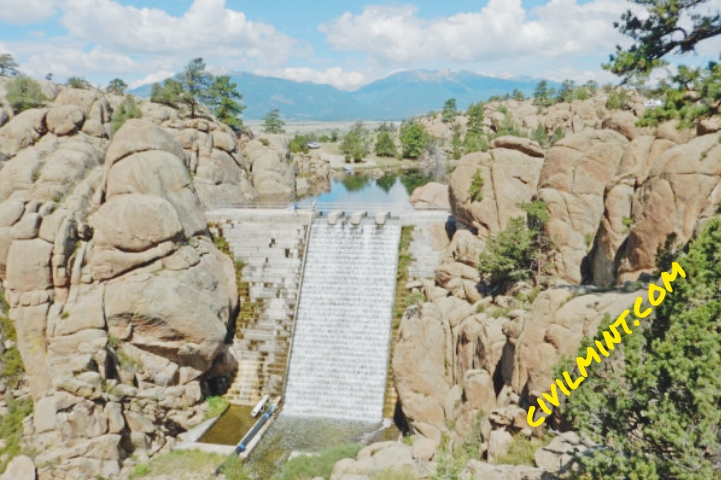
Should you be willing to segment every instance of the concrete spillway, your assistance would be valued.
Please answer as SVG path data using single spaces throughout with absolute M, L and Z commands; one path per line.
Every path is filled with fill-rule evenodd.
M 370 218 L 355 226 L 343 221 L 331 226 L 326 220 L 318 219 L 312 223 L 291 353 L 283 415 L 378 422 L 382 416 L 390 342 L 392 310 L 395 290 L 398 248 L 401 228 L 398 220 L 390 220 L 378 227 Z

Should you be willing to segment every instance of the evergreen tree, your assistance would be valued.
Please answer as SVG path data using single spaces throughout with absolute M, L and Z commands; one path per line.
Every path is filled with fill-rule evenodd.
M 410 158 L 415 159 L 421 156 L 421 155 L 429 143 L 429 137 L 423 126 L 414 120 L 404 121 L 401 126 L 400 135 L 400 139 L 402 146 L 402 154 L 404 158 Z
M 375 154 L 380 157 L 396 157 L 398 153 L 395 143 L 387 131 L 383 131 L 378 134 L 377 140 L 375 146 Z
M 555 89 L 549 89 L 547 80 L 542 80 L 536 85 L 533 96 L 534 98 L 533 104 L 539 106 L 544 107 L 549 106 L 553 104 L 553 97 L 555 93 Z
M 246 108 L 237 101 L 242 100 L 242 96 L 237 90 L 237 84 L 230 81 L 230 77 L 224 75 L 215 77 L 210 87 L 208 95 L 207 104 L 218 120 L 231 127 L 236 133 L 241 131 L 243 126 L 242 120 L 239 117 Z
M 637 14 L 629 10 L 621 16 L 621 22 L 614 23 L 615 27 L 633 40 L 633 44 L 626 49 L 617 45 L 615 54 L 610 56 L 610 62 L 603 67 L 622 77 L 624 82 L 644 80 L 654 68 L 665 65 L 664 57 L 669 54 L 682 54 L 694 51 L 698 43 L 721 34 L 721 14 L 716 10 L 702 8 L 709 0 L 631 0 L 645 8 L 644 14 Z
M 285 123 L 280 117 L 280 113 L 278 109 L 273 109 L 263 117 L 263 121 L 264 133 L 276 134 L 285 133 L 283 127 Z
M 346 155 L 350 155 L 353 160 L 359 161 L 366 157 L 370 151 L 369 146 L 366 129 L 364 127 L 363 123 L 359 121 L 355 123 L 344 137 L 339 147 L 340 151 Z
M 568 399 L 561 413 L 577 429 L 601 445 L 582 457 L 578 478 L 601 479 L 609 478 L 703 480 L 721 477 L 721 350 L 721 298 L 718 293 L 721 282 L 721 220 L 717 217 L 708 222 L 698 236 L 689 246 L 687 255 L 677 261 L 685 273 L 685 278 L 678 278 L 655 311 L 655 320 L 645 319 L 631 334 L 623 337 L 622 349 L 615 351 L 610 359 L 590 367 L 586 380 Z M 605 330 L 610 322 L 609 318 L 600 328 Z
M 4 76 L 10 73 L 14 73 L 18 65 L 11 54 L 0 54 L 0 76 Z
M 213 80 L 212 75 L 205 71 L 206 66 L 202 58 L 195 58 L 188 63 L 184 71 L 180 74 L 179 79 L 182 86 L 182 92 L 179 97 L 179 102 L 190 108 L 190 117 L 195 119 L 196 111 L 202 103 L 206 103 L 211 97 L 210 91 Z
M 122 79 L 116 78 L 111 80 L 106 90 L 108 93 L 112 93 L 116 95 L 124 95 L 126 90 L 128 86 Z
M 484 125 L 484 106 L 483 102 L 478 102 L 469 106 L 466 112 L 468 119 L 467 128 L 467 132 L 475 133 L 479 134 L 482 133 Z
M 442 121 L 445 123 L 450 123 L 454 121 L 457 115 L 457 106 L 455 98 L 449 98 L 445 103 L 442 112 Z

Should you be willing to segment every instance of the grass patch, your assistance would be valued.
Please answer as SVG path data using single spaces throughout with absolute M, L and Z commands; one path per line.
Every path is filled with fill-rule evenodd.
M 23 398 L 19 399 L 9 399 L 7 402 L 8 414 L 0 418 L 0 438 L 4 439 L 7 443 L 6 447 L 0 450 L 0 457 L 7 455 L 7 460 L 0 462 L 0 473 L 4 472 L 10 460 L 21 453 L 20 442 L 22 438 L 22 420 L 33 412 L 33 406 L 32 399 L 28 398 Z
M 489 313 L 491 317 L 496 318 L 505 317 L 510 311 L 514 310 L 514 307 L 506 307 L 504 308 L 498 307 L 492 309 Z
M 418 478 L 413 474 L 409 472 L 393 470 L 394 469 L 386 469 L 382 471 L 372 474 L 370 477 L 371 480 L 417 480 Z
M 149 462 L 136 465 L 129 479 L 134 480 L 150 476 L 166 475 L 171 477 L 175 480 L 186 480 L 202 478 L 213 479 L 222 479 L 222 476 L 217 477 L 213 475 L 216 468 L 227 461 L 223 470 L 223 476 L 228 480 L 249 480 L 250 478 L 248 470 L 237 457 L 232 458 L 222 455 L 190 450 L 186 451 L 174 451 L 154 457 Z
M 307 479 L 318 477 L 329 478 L 333 467 L 336 462 L 344 458 L 355 458 L 360 450 L 363 448 L 361 444 L 344 444 L 321 451 L 318 455 L 297 457 L 285 463 L 281 471 L 272 476 L 270 480 L 292 480 Z
M 495 464 L 524 465 L 535 466 L 534 455 L 536 450 L 550 443 L 550 439 L 545 438 L 539 439 L 535 438 L 529 439 L 522 435 L 516 435 L 506 454 L 500 456 L 495 459 Z
M 7 384 L 10 389 L 18 389 L 24 372 L 24 366 L 17 345 L 17 336 L 12 320 L 4 316 L 0 316 L 0 329 L 3 333 L 5 340 L 12 340 L 15 344 L 13 347 L 7 350 L 0 360 L 1 368 L 0 370 L 1 376 L 5 378 Z
M 222 397 L 216 396 L 206 397 L 205 401 L 208 405 L 208 409 L 205 414 L 204 420 L 206 420 L 217 417 L 224 413 L 230 405 L 229 401 Z

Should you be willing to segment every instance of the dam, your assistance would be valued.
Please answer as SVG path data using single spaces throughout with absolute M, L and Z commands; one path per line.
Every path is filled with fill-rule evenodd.
M 238 363 L 238 370 L 225 395 L 232 404 L 252 406 L 264 395 L 284 395 L 283 415 L 304 417 L 378 422 L 395 402 L 395 392 L 388 374 L 392 351 L 392 310 L 398 296 L 395 291 L 401 228 L 411 228 L 411 251 L 421 253 L 424 258 L 414 258 L 409 269 L 413 279 L 432 278 L 434 271 L 427 266 L 438 264 L 441 248 L 431 242 L 424 233 L 429 228 L 443 229 L 449 214 L 445 211 L 420 211 L 403 213 L 377 221 L 375 212 L 355 212 L 349 215 L 328 215 L 331 206 L 318 205 L 315 211 L 290 204 L 280 208 L 227 208 L 205 212 L 212 235 L 225 238 L 240 270 L 239 283 L 241 306 L 232 351 Z

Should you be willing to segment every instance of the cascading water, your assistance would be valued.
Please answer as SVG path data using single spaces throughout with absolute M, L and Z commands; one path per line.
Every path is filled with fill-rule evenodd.
M 395 290 L 400 225 L 397 220 L 388 220 L 384 226 L 377 226 L 368 218 L 356 227 L 343 222 L 329 226 L 326 220 L 320 219 L 312 223 L 291 355 L 284 404 L 284 415 L 373 422 L 379 422 L 382 417 L 390 341 L 392 312 Z

